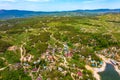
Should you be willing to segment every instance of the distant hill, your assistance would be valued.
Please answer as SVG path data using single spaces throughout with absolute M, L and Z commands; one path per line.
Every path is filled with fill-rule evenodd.
M 63 11 L 49 12 L 36 11 L 32 11 L 18 10 L 0 10 L 0 19 L 5 19 L 18 18 L 22 18 L 36 16 L 82 16 L 86 15 L 84 16 L 89 15 L 95 15 L 109 13 L 120 13 L 120 9 L 97 9 L 93 10 L 79 10 L 67 11 Z
M 93 10 L 76 10 L 72 12 L 83 12 L 96 13 L 119 13 L 120 11 L 120 9 L 97 9 Z

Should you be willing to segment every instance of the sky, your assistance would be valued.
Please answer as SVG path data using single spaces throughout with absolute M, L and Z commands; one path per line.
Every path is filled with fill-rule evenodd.
M 84 9 L 82 10 L 87 9 L 116 9 L 120 8 L 120 0 L 0 0 L 0 9 L 13 10 L 11 9 L 17 10 L 15 9 L 19 10 L 23 10 L 38 11 L 64 11 L 73 10 Z

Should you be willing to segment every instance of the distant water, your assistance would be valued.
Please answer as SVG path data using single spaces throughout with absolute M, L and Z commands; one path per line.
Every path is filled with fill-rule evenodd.
M 99 73 L 100 77 L 101 75 L 101 80 L 120 80 L 120 76 L 119 75 L 115 69 L 113 65 L 107 63 L 105 71 Z

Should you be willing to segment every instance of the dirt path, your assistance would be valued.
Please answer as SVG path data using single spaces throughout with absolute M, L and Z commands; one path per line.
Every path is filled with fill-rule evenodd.
M 21 56 L 20 60 L 22 64 L 22 60 L 24 59 L 24 55 L 26 54 L 25 48 L 24 50 L 23 46 L 25 44 L 27 43 L 23 43 L 20 47 L 20 52 Z
M 8 67 L 2 67 L 4 68 L 0 68 L 0 71 L 2 71 Z
M 1 68 L 0 67 L 0 71 L 2 71 L 6 69 L 8 67 L 12 65 L 10 64 L 5 67 Z
M 95 80 L 100 80 L 100 77 L 98 73 L 96 73 L 98 72 L 93 69 L 95 68 L 93 68 L 88 65 L 84 66 L 87 67 L 85 68 L 93 72 L 93 76 L 97 79 Z

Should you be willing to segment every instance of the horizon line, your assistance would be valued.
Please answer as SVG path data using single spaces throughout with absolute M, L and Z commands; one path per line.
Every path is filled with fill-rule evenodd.
M 37 10 L 29 10 L 17 9 L 0 9 L 1 10 L 15 10 L 22 11 L 26 11 L 39 12 L 62 12 L 71 11 L 84 10 L 82 11 L 89 10 L 115 10 L 120 9 L 120 8 L 98 8 L 94 9 L 79 9 L 67 10 L 55 10 L 51 11 L 53 10 L 49 11 Z

